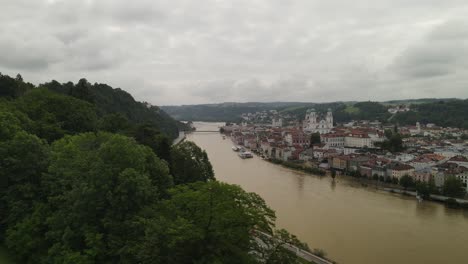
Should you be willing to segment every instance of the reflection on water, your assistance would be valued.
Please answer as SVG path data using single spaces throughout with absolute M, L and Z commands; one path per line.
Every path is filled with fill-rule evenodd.
M 330 186 L 331 186 L 331 190 L 334 191 L 335 191 L 336 185 L 336 181 L 334 180 L 332 180 Z
M 232 144 L 228 137 L 225 141 L 218 133 L 193 133 L 188 138 L 207 151 L 218 180 L 242 186 L 245 190 L 257 193 L 263 197 L 271 208 L 277 212 L 277 226 L 287 229 L 309 244 L 311 248 L 322 248 L 335 260 L 342 264 L 380 263 L 384 264 L 405 263 L 423 263 L 428 264 L 451 263 L 468 263 L 468 212 L 449 209 L 439 204 L 425 201 L 419 203 L 414 198 L 397 195 L 362 187 L 360 183 L 338 176 L 335 181 L 328 177 L 320 177 L 293 171 L 267 162 L 255 157 L 251 159 L 240 159 L 231 149 Z M 218 124 L 208 123 L 197 123 L 196 125 L 208 129 L 217 128 Z

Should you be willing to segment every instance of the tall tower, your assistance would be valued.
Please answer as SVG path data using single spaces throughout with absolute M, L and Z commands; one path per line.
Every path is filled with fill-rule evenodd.
M 330 108 L 329 107 L 327 113 L 326 117 L 326 121 L 328 128 L 333 128 L 333 117 L 332 112 Z
M 311 125 L 315 127 L 317 123 L 317 115 L 314 108 L 313 108 L 309 111 L 311 111 L 309 118 Z

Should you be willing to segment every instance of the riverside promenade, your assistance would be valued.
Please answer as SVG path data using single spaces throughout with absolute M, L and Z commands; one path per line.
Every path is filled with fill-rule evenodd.
M 295 254 L 300 258 L 309 262 L 317 264 L 332 264 L 334 263 L 330 261 L 316 255 L 310 252 L 306 251 L 288 243 L 284 243 L 282 246 L 289 251 Z M 255 232 L 269 238 L 273 238 L 272 236 L 266 233 L 256 230 Z

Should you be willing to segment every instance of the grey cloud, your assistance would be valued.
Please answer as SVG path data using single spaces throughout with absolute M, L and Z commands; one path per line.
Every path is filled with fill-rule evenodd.
M 468 22 L 450 21 L 437 27 L 418 43 L 405 51 L 397 58 L 393 67 L 399 74 L 408 78 L 432 78 L 452 74 L 459 71 L 463 71 L 467 72 L 468 60 Z
M 129 91 L 138 99 L 157 104 L 205 103 L 227 101 L 281 101 L 383 100 L 410 97 L 423 97 L 430 91 L 432 96 L 451 97 L 467 97 L 466 86 L 468 79 L 468 43 L 468 2 L 461 0 L 444 1 L 432 0 L 360 0 L 350 1 L 328 0 L 240 0 L 236 1 L 148 0 L 60 0 L 14 1 L 0 0 L 2 15 L 0 19 L 0 72 L 14 74 L 21 72 L 24 78 L 37 83 L 54 79 L 62 81 L 75 80 L 85 77 L 92 82 L 103 82 Z

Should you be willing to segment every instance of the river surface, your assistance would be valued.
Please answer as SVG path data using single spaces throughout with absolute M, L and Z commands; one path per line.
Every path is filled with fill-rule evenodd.
M 334 184 L 330 177 L 321 177 L 294 171 L 266 162 L 255 156 L 253 159 L 241 159 L 231 150 L 232 143 L 228 136 L 224 141 L 219 133 L 201 132 L 187 135 L 187 139 L 193 141 L 207 152 L 218 180 L 239 185 L 247 191 L 258 193 L 277 214 L 277 226 L 286 229 L 308 244 L 312 248 L 321 248 L 327 252 L 327 256 L 341 264 L 402 264 L 406 263 L 437 264 L 468 263 L 468 213 L 465 211 L 449 209 L 438 203 L 424 201 L 420 203 L 413 198 L 400 196 L 363 187 L 350 179 L 337 177 Z M 217 130 L 221 123 L 206 123 L 198 122 L 194 124 L 198 130 Z

